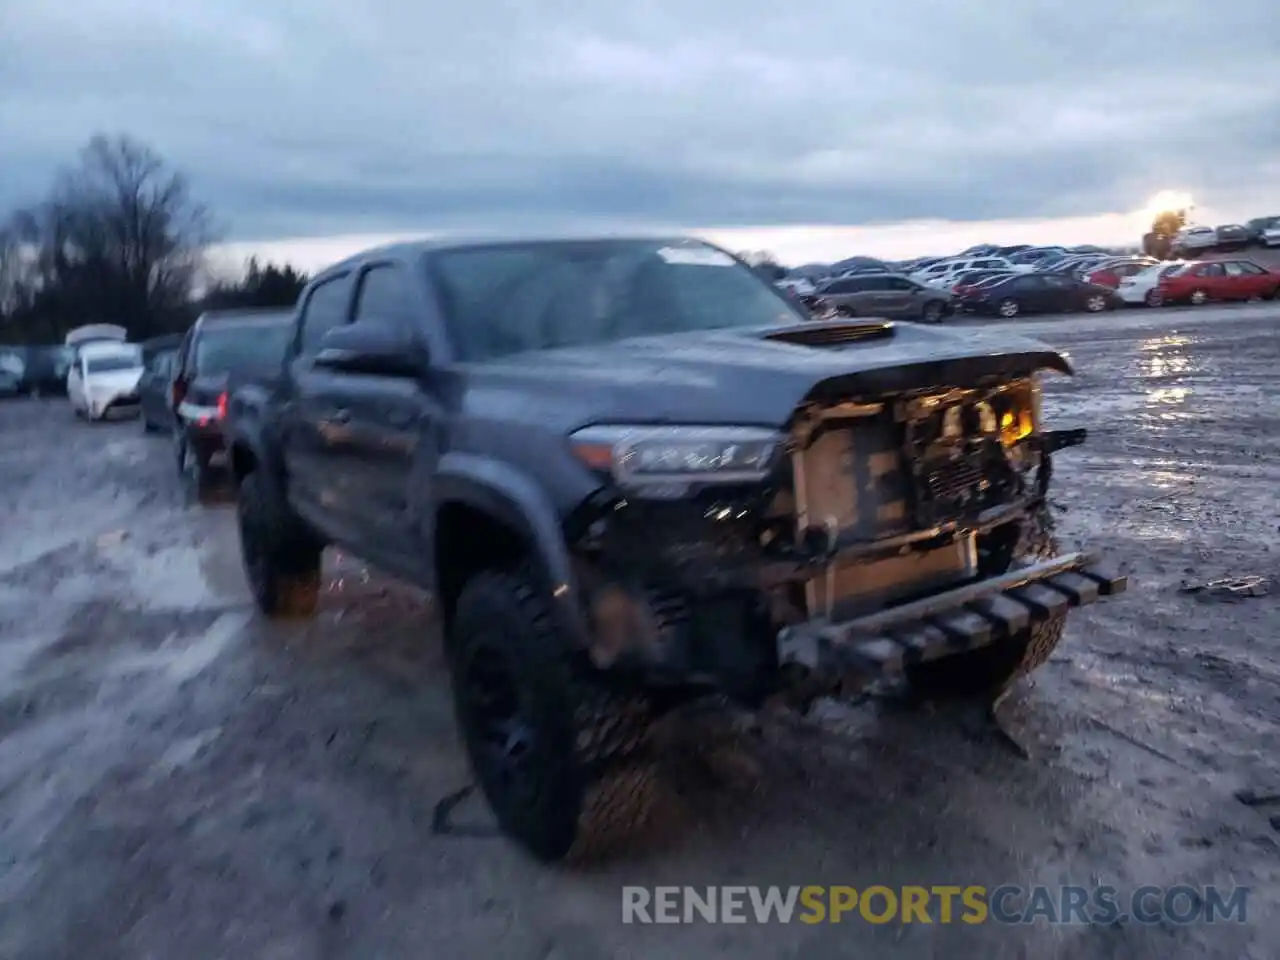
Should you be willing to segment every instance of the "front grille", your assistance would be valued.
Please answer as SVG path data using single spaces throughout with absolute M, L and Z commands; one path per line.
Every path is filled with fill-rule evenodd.
M 921 526 L 927 526 L 972 515 L 987 506 L 990 484 L 987 478 L 986 458 L 980 448 L 951 458 L 929 461 L 922 463 L 917 473 L 916 496 L 916 519 Z
M 960 459 L 926 467 L 924 479 L 930 497 L 935 500 L 953 502 L 962 505 L 981 491 L 984 485 L 983 469 L 977 464 L 967 459 Z

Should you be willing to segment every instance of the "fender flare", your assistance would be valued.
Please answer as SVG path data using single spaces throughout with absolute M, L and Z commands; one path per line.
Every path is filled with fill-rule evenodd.
M 432 503 L 425 520 L 426 540 L 433 550 L 439 512 L 451 504 L 462 504 L 493 517 L 519 534 L 526 542 L 555 618 L 582 645 L 588 642 L 586 625 L 581 615 L 579 587 L 557 509 L 542 488 L 528 475 L 503 462 L 479 455 L 450 452 L 441 457 L 432 482 Z M 438 582 L 438 570 L 432 578 Z
M 233 460 L 237 448 L 247 449 L 253 456 L 261 468 L 265 468 L 275 476 L 279 478 L 281 462 L 278 455 L 267 441 L 263 425 L 255 420 L 246 420 L 236 424 L 226 442 L 229 457 Z

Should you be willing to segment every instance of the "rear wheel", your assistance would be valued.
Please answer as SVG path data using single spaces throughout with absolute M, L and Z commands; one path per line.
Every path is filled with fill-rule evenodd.
M 1280 293 L 1280 286 L 1276 286 L 1260 295 L 1262 299 L 1268 301 L 1274 301 Z
M 941 323 L 944 314 L 943 305 L 937 301 L 932 301 L 924 305 L 922 313 L 922 320 L 926 323 Z
M 646 815 L 654 767 L 642 754 L 651 716 L 647 702 L 606 686 L 580 651 L 572 650 L 556 630 L 547 604 L 529 571 L 483 571 L 467 582 L 458 600 L 448 644 L 457 719 L 476 778 L 503 832 L 540 860 L 548 862 L 600 853 L 607 844 L 630 833 Z
M 308 617 L 314 613 L 318 605 L 320 590 L 323 546 L 292 513 L 270 486 L 270 477 L 260 469 L 249 471 L 240 482 L 237 499 L 237 516 L 243 565 L 248 583 L 258 609 L 268 617 Z
M 1099 294 L 1089 295 L 1085 302 L 1086 311 L 1095 313 L 1104 311 L 1107 306 L 1107 301 L 1105 297 Z
M 1020 312 L 1020 304 L 1015 299 L 1007 298 L 999 302 L 997 309 L 998 313 L 1001 317 L 1008 318 L 1016 317 Z
M 1151 289 L 1146 295 L 1144 299 L 1147 306 L 1157 308 L 1163 306 L 1163 297 L 1161 293 L 1158 289 Z

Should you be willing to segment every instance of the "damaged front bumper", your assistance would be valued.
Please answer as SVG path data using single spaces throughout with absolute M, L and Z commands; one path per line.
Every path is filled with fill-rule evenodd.
M 1090 554 L 1074 553 L 938 593 L 925 598 L 837 623 L 820 618 L 784 628 L 777 637 L 778 666 L 822 685 L 836 685 L 855 678 L 860 682 L 900 672 L 913 665 L 978 648 L 1026 632 L 1037 623 L 1064 616 L 1068 610 L 1125 592 L 1128 578 L 1099 565 Z

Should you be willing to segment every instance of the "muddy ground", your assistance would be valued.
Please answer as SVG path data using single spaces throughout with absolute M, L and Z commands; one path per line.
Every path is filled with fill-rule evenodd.
M 1060 532 L 1110 553 L 1133 575 L 1128 595 L 1076 615 L 1060 653 L 1007 707 L 1008 725 L 1032 756 L 1025 760 L 964 709 L 911 707 L 891 697 L 823 712 L 809 725 L 766 723 L 762 738 L 728 742 L 712 772 L 673 761 L 655 798 L 655 828 L 629 856 L 586 872 L 542 869 L 487 831 L 482 804 L 466 802 L 454 818 L 474 831 L 435 832 L 437 802 L 467 784 L 427 600 L 336 558 L 319 619 L 307 626 L 267 626 L 253 617 L 238 566 L 230 509 L 184 506 L 165 440 L 143 435 L 136 422 L 92 426 L 76 422 L 63 401 L 0 404 L 0 957 L 7 958 L 521 958 L 958 956 L 1059 958 L 1263 958 L 1279 956 L 1280 808 L 1243 803 L 1237 791 L 1280 792 L 1280 593 L 1226 602 L 1179 590 L 1182 580 L 1279 572 L 1280 311 L 1246 307 L 1011 323 L 1070 350 L 1080 376 L 1051 384 L 1046 407 L 1056 425 L 1089 424 L 1090 445 L 1059 456 Z M 1244 884 L 1253 888 L 1246 925 L 909 926 L 625 926 L 619 921 L 622 884 L 1112 884 L 1124 891 L 1146 884 Z

